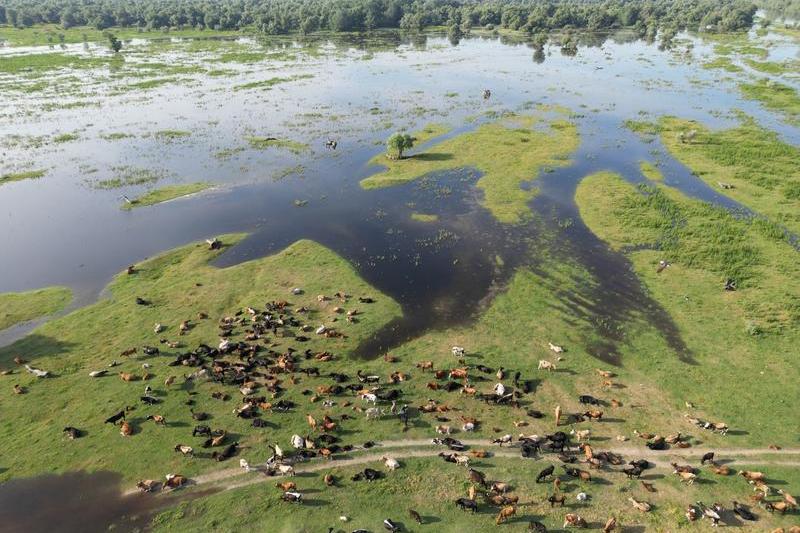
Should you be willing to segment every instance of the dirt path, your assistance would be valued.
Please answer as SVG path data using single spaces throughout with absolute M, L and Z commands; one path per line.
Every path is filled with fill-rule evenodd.
M 695 465 L 705 452 L 714 451 L 717 459 L 731 465 L 740 464 L 774 466 L 800 466 L 800 448 L 775 450 L 758 448 L 739 448 L 717 449 L 698 448 L 661 451 L 656 451 L 641 447 L 626 446 L 607 449 L 595 446 L 597 450 L 603 449 L 620 455 L 627 458 L 646 458 L 660 468 L 669 468 L 671 462 L 687 462 Z M 429 439 L 409 439 L 383 442 L 368 450 L 362 449 L 352 451 L 357 456 L 332 461 L 322 460 L 313 460 L 295 465 L 295 472 L 300 473 L 310 473 L 337 468 L 380 462 L 382 456 L 389 455 L 396 459 L 403 459 L 423 457 L 434 457 L 447 448 L 432 445 Z M 223 490 L 229 490 L 276 479 L 257 471 L 245 472 L 242 468 L 234 467 L 207 473 L 192 478 L 192 486 L 217 485 Z M 493 457 L 514 458 L 522 459 L 519 448 L 515 446 L 500 447 L 492 444 L 490 440 L 471 439 L 464 439 L 460 441 L 471 447 L 489 447 Z M 131 489 L 126 494 L 136 493 L 136 489 Z M 783 456 L 788 459 L 780 460 Z M 532 462 L 537 460 L 527 459 Z

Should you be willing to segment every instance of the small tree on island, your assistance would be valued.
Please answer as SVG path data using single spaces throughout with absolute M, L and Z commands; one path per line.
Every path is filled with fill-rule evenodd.
M 403 152 L 413 147 L 414 141 L 413 137 L 407 134 L 395 133 L 387 140 L 387 157 L 391 159 L 403 159 Z
M 119 53 L 123 47 L 123 43 L 113 34 L 109 32 L 106 32 L 106 36 L 109 42 L 109 48 L 115 53 Z

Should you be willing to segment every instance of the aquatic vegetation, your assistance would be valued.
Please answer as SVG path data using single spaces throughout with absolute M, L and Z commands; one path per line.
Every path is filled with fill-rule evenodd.
M 237 91 L 255 89 L 269 89 L 276 85 L 300 80 L 313 78 L 313 75 L 307 74 L 305 75 L 298 75 L 287 77 L 275 77 L 265 80 L 250 82 L 234 86 L 232 90 Z
M 640 161 L 640 169 L 643 175 L 647 178 L 652 181 L 662 182 L 664 179 L 664 177 L 660 170 L 654 165 L 647 161 Z
M 69 288 L 61 287 L 50 287 L 32 291 L 16 293 L 0 293 L 0 330 L 25 322 L 50 315 L 63 309 L 70 301 L 72 297 L 72 292 Z
M 176 130 L 169 129 L 165 130 L 156 131 L 154 134 L 155 137 L 164 140 L 170 141 L 182 139 L 186 138 L 191 136 L 191 132 L 183 130 Z
M 91 183 L 94 188 L 101 189 L 113 189 L 131 186 L 149 184 L 157 182 L 165 176 L 165 172 L 144 168 L 139 168 L 128 166 L 111 167 L 115 174 L 114 178 L 92 181 Z
M 755 70 L 768 74 L 779 75 L 790 73 L 796 73 L 800 71 L 800 64 L 789 62 L 780 62 L 756 61 L 748 58 L 744 60 L 747 65 Z
M 419 222 L 430 223 L 438 221 L 439 217 L 435 214 L 427 214 L 423 213 L 413 212 L 411 215 L 411 219 Z
M 790 86 L 767 79 L 763 79 L 753 83 L 743 83 L 738 86 L 745 97 L 751 99 L 761 102 L 766 108 L 784 115 L 788 121 L 796 125 L 800 125 L 800 96 L 795 88 Z
M 470 167 L 476 168 L 484 174 L 476 184 L 484 193 L 483 205 L 499 220 L 506 223 L 518 223 L 530 218 L 530 211 L 526 203 L 536 195 L 536 189 L 522 190 L 521 183 L 535 179 L 538 173 L 549 167 L 555 167 L 567 164 L 569 155 L 577 148 L 578 134 L 574 124 L 561 118 L 547 123 L 533 115 L 509 115 L 498 121 L 482 125 L 475 130 L 443 141 L 421 152 L 410 155 L 401 160 L 391 160 L 382 155 L 376 156 L 370 163 L 384 165 L 386 169 L 361 181 L 361 185 L 366 189 L 391 186 L 409 181 L 440 170 Z M 425 134 L 413 134 L 418 137 Z
M 740 126 L 728 130 L 713 131 L 696 122 L 666 117 L 660 123 L 662 142 L 672 155 L 692 170 L 700 179 L 749 208 L 786 227 L 796 234 L 800 234 L 800 200 L 795 196 L 800 177 L 800 148 L 782 142 L 776 133 L 760 127 L 751 120 L 744 117 Z M 686 135 L 693 130 L 695 134 L 692 139 L 685 138 L 683 143 L 678 136 L 682 133 Z
M 702 64 L 703 68 L 708 69 L 721 69 L 726 71 L 730 73 L 737 73 L 743 71 L 742 67 L 735 64 L 731 61 L 729 57 L 725 56 L 718 56 L 713 59 Z
M 46 173 L 46 170 L 33 170 L 16 172 L 8 173 L 0 175 L 0 185 L 10 182 L 31 179 L 35 179 L 43 177 Z
M 198 193 L 212 187 L 212 184 L 204 182 L 198 182 L 194 183 L 169 185 L 148 192 L 122 205 L 122 208 L 128 210 L 140 207 L 150 206 Z
M 309 149 L 308 144 L 297 141 L 285 139 L 280 139 L 272 137 L 248 136 L 245 139 L 253 149 L 257 149 L 278 148 L 285 149 L 297 154 L 301 153 Z
M 80 138 L 78 134 L 74 133 L 63 133 L 65 134 L 60 134 L 54 137 L 53 140 L 54 143 L 63 143 L 75 141 Z
M 71 55 L 63 53 L 42 53 L 40 54 L 31 54 L 4 56 L 0 62 L 0 73 L 7 74 L 19 74 L 26 73 L 36 75 L 41 75 L 50 70 L 63 69 L 89 69 L 110 64 L 113 60 L 107 57 L 87 57 Z

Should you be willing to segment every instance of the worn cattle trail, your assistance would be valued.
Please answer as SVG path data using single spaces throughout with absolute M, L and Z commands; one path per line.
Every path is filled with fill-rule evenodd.
M 671 468 L 669 463 L 683 461 L 697 464 L 700 457 L 707 452 L 714 451 L 719 459 L 730 465 L 741 464 L 771 466 L 800 466 L 800 448 L 775 450 L 759 448 L 721 448 L 717 449 L 699 448 L 676 451 L 655 451 L 644 447 L 622 446 L 602 449 L 623 456 L 627 460 L 644 458 L 654 463 L 657 468 Z M 378 444 L 366 454 L 364 449 L 355 450 L 356 456 L 337 460 L 315 460 L 294 464 L 296 473 L 310 473 L 337 468 L 380 462 L 383 455 L 390 455 L 396 459 L 402 459 L 437 456 L 441 451 L 450 451 L 442 446 L 432 446 L 430 439 L 410 439 L 406 440 L 385 441 Z M 249 474 L 239 467 L 210 472 L 192 478 L 190 486 L 217 485 L 220 490 L 230 490 L 276 479 L 256 471 L 256 466 Z M 519 449 L 514 446 L 500 447 L 493 444 L 491 440 L 480 439 L 466 440 L 460 441 L 471 447 L 490 447 L 491 457 L 514 458 L 529 461 L 533 464 L 541 464 L 539 459 L 522 459 Z M 126 495 L 137 492 L 136 488 L 125 492 Z M 546 455 L 538 458 L 549 459 Z

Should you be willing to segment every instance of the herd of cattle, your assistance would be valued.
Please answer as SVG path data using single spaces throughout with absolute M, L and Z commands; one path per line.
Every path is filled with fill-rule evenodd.
M 357 416 L 370 420 L 397 421 L 399 431 L 430 426 L 438 434 L 430 443 L 448 449 L 438 455 L 445 461 L 465 468 L 470 489 L 453 503 L 465 512 L 478 512 L 481 507 L 495 510 L 497 525 L 514 519 L 523 504 L 509 480 L 489 480 L 474 462 L 494 455 L 486 449 L 474 449 L 451 435 L 457 432 L 468 434 L 481 429 L 482 421 L 465 413 L 469 401 L 479 401 L 516 415 L 514 435 L 492 428 L 498 435 L 492 442 L 498 446 L 516 448 L 523 459 L 551 458 L 550 463 L 535 476 L 535 483 L 552 483 L 547 501 L 551 507 L 564 507 L 566 498 L 560 484 L 572 480 L 583 489 L 575 496 L 578 502 L 588 502 L 593 480 L 599 472 L 637 479 L 655 463 L 644 458 L 626 459 L 614 452 L 594 449 L 591 429 L 578 429 L 572 424 L 603 420 L 603 406 L 618 407 L 622 402 L 580 395 L 577 401 L 586 407 L 582 412 L 566 413 L 558 406 L 553 410 L 555 431 L 542 435 L 517 433 L 531 422 L 547 415 L 529 407 L 534 383 L 519 372 L 472 363 L 466 349 L 456 346 L 451 349 L 453 364 L 437 369 L 432 361 L 415 361 L 418 375 L 425 376 L 425 390 L 457 394 L 460 410 L 442 400 L 430 399 L 414 407 L 403 400 L 411 396 L 405 386 L 411 374 L 397 369 L 385 376 L 358 370 L 354 375 L 324 369 L 325 363 L 336 360 L 333 352 L 278 348 L 287 341 L 300 344 L 314 337 L 338 338 L 343 335 L 330 325 L 309 326 L 307 306 L 294 308 L 286 301 L 271 301 L 261 309 L 250 307 L 218 321 L 219 343 L 199 345 L 175 356 L 166 364 L 167 376 L 158 395 L 148 383 L 139 399 L 148 412 L 147 421 L 162 426 L 167 424 L 167 415 L 157 412 L 164 395 L 179 390 L 187 392 L 185 416 L 196 422 L 186 442 L 175 443 L 173 453 L 224 461 L 241 454 L 240 443 L 229 438 L 227 430 L 208 426 L 209 414 L 199 410 L 200 392 L 195 392 L 195 385 L 204 382 L 216 383 L 211 400 L 227 401 L 238 395 L 242 399 L 230 416 L 247 420 L 254 429 L 280 429 L 274 415 L 321 407 L 324 415 L 305 414 L 308 431 L 271 439 L 271 455 L 264 464 L 254 465 L 240 457 L 241 468 L 268 476 L 294 476 L 297 463 L 316 458 L 331 460 L 348 453 L 381 445 L 373 442 L 346 443 L 343 428 Z M 759 519 L 754 509 L 759 505 L 769 512 L 796 513 L 797 501 L 790 493 L 772 488 L 763 472 L 743 471 L 739 473 L 754 490 L 745 504 L 734 500 L 728 508 L 718 502 L 708 505 L 698 502 L 685 508 L 687 521 L 707 519 L 714 527 L 737 518 L 749 522 Z M 720 476 L 732 474 L 731 469 L 708 452 L 698 465 L 671 463 L 674 474 L 687 485 L 694 484 L 703 469 Z M 139 353 L 149 356 L 141 365 L 143 373 L 118 372 L 119 379 L 128 383 L 151 382 L 156 356 L 165 356 L 157 346 L 140 346 L 127 349 L 120 355 L 133 360 Z M 361 311 L 344 308 L 357 300 L 340 291 L 331 297 L 320 295 L 316 300 L 338 320 L 358 321 Z M 649 450 L 690 447 L 690 438 L 680 433 L 665 435 L 635 432 Z M 179 488 L 191 482 L 186 476 L 170 472 L 163 482 L 147 478 L 136 484 L 144 492 Z M 126 406 L 104 420 L 119 427 L 120 434 L 129 439 L 142 429 L 128 419 L 136 407 Z M 398 460 L 387 455 L 382 458 L 387 473 L 368 467 L 353 476 L 352 481 L 371 482 L 388 475 L 401 466 Z M 278 482 L 282 501 L 301 505 L 305 498 L 294 481 Z M 541 371 L 554 371 L 565 349 L 549 342 L 554 361 L 542 359 L 537 367 Z M 702 420 L 686 415 L 688 421 L 700 428 L 723 434 L 729 430 L 724 423 Z M 587 527 L 591 524 L 575 511 L 563 515 L 563 527 Z M 626 500 L 638 512 L 649 513 L 654 506 L 644 499 L 630 496 Z M 195 319 L 181 322 L 177 330 L 183 335 L 209 316 L 200 312 Z M 393 518 L 386 518 L 383 528 L 397 532 L 403 526 Z M 70 439 L 83 437 L 83 430 L 70 426 L 63 430 Z M 619 527 L 613 515 L 600 528 L 607 533 Z M 606 387 L 615 375 L 608 370 L 596 369 Z M 641 488 L 648 493 L 657 491 L 652 482 L 641 479 Z M 534 531 L 547 531 L 542 523 L 531 519 L 528 527 Z M 331 473 L 324 476 L 325 486 L 334 486 L 340 481 Z M 112 375 L 104 368 L 90 372 L 92 379 Z M 161 345 L 180 348 L 181 342 L 162 338 Z M 310 377 L 323 382 L 312 389 L 303 385 Z M 425 519 L 413 508 L 408 515 L 421 524 Z M 299 391 L 308 404 L 300 405 L 297 394 L 286 394 L 290 390 Z M 401 361 L 387 354 L 383 361 L 395 366 Z M 361 297 L 358 304 L 369 305 L 375 300 Z M 157 323 L 152 330 L 158 335 L 165 329 Z M 137 298 L 137 305 L 152 305 L 144 298 Z M 293 296 L 303 294 L 302 289 L 292 289 Z M 281 442 L 292 448 L 284 453 Z M 798 526 L 788 531 L 800 533 Z M 629 438 L 619 435 L 618 442 Z

